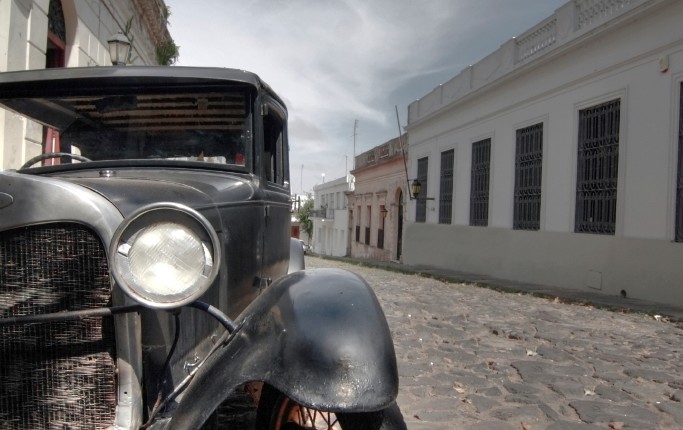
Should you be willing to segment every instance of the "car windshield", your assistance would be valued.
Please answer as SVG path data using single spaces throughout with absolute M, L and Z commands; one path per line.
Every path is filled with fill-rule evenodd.
M 251 127 L 251 106 L 249 93 L 241 90 L 221 90 L 214 89 L 163 90 L 133 94 L 122 92 L 108 94 L 29 98 L 0 100 L 0 104 L 12 111 L 30 118 L 44 126 L 27 127 L 27 140 L 42 143 L 42 153 L 68 153 L 82 156 L 51 158 L 37 162 L 34 166 L 77 163 L 85 161 L 126 160 L 166 160 L 175 162 L 210 163 L 215 167 L 222 165 L 229 168 L 248 166 L 250 154 L 247 142 Z

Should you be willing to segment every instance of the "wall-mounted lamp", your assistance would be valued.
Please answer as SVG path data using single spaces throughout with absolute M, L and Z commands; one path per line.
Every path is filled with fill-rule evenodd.
M 434 200 L 434 198 L 424 197 L 419 197 L 421 190 L 422 185 L 418 179 L 414 179 L 410 185 L 411 193 L 412 195 L 411 200 Z
M 413 196 L 413 199 L 417 199 L 419 194 L 420 194 L 421 188 L 421 184 L 419 180 L 418 179 L 414 179 L 411 185 L 411 192 Z
M 116 66 L 125 66 L 130 52 L 131 44 L 128 38 L 120 31 L 108 40 L 109 51 L 112 64 Z
M 380 211 L 383 220 L 385 219 L 388 213 L 388 211 L 384 205 L 382 207 L 381 205 Z

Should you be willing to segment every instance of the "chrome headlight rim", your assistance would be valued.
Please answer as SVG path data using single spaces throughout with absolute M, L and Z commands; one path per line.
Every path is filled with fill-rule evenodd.
M 181 307 L 195 301 L 205 293 L 217 277 L 221 262 L 220 241 L 213 227 L 205 217 L 195 210 L 181 203 L 164 202 L 148 205 L 140 208 L 124 219 L 114 233 L 109 250 L 111 271 L 115 282 L 131 299 L 147 307 L 155 309 L 172 309 Z M 202 248 L 206 256 L 204 266 L 201 273 L 190 286 L 177 293 L 164 295 L 156 294 L 147 290 L 145 286 L 134 276 L 131 269 L 130 250 L 135 244 L 135 240 L 148 229 L 158 225 L 162 225 L 169 228 L 176 228 L 194 236 L 201 242 Z

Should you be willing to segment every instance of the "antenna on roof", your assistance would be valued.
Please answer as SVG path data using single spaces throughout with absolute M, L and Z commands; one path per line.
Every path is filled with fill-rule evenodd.
M 353 143 L 354 141 L 353 154 L 353 168 L 355 171 L 356 165 L 356 139 L 357 133 L 358 121 L 356 118 L 354 122 Z
M 395 107 L 398 129 L 398 138 L 402 153 L 403 157 L 404 167 L 407 186 L 407 190 L 409 193 L 411 189 L 409 180 L 408 175 L 407 167 L 406 156 L 403 140 L 402 138 L 403 134 L 401 129 L 398 108 L 396 104 Z

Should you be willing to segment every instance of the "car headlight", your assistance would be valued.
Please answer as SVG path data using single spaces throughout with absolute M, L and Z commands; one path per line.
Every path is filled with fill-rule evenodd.
M 153 308 L 173 308 L 182 306 L 197 299 L 208 289 L 218 273 L 220 258 L 219 240 L 212 226 L 202 215 L 190 208 L 179 204 L 165 203 L 144 207 L 126 219 L 115 232 L 112 241 L 110 251 L 114 279 L 124 292 L 137 302 Z

